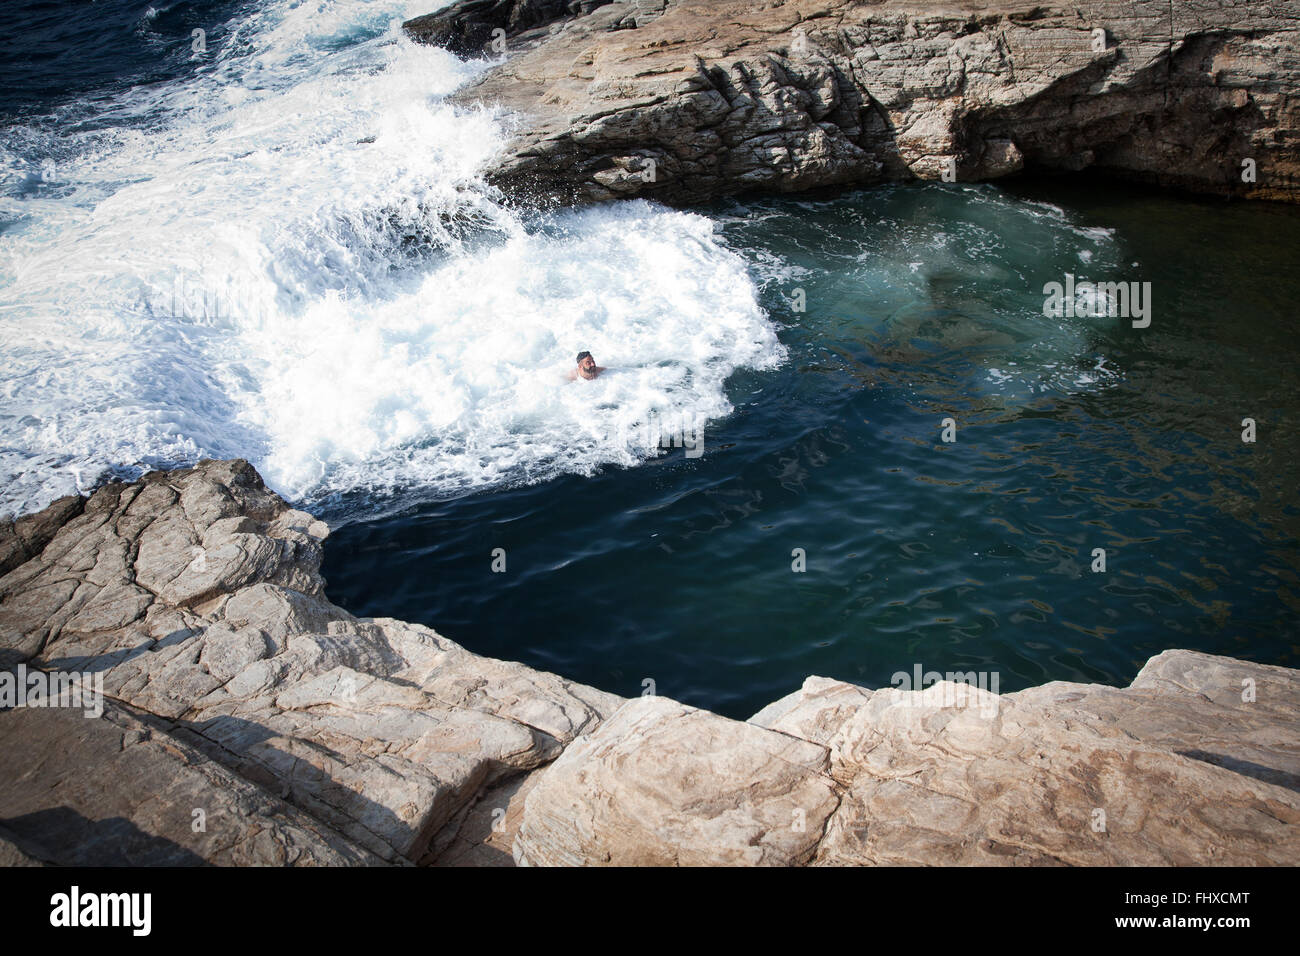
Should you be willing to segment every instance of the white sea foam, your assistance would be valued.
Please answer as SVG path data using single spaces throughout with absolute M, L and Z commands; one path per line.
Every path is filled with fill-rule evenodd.
M 454 257 L 399 295 L 360 303 L 331 294 L 259 333 L 253 353 L 264 358 L 258 402 L 248 416 L 272 441 L 265 467 L 286 487 L 302 493 L 317 487 L 397 487 L 411 483 L 457 490 L 519 478 L 538 479 L 563 471 L 589 473 L 604 463 L 632 464 L 646 453 L 630 437 L 651 414 L 716 418 L 731 412 L 722 384 L 735 368 L 769 366 L 783 353 L 759 307 L 742 261 L 720 252 L 707 219 L 634 203 L 564 215 L 559 235 L 518 235 L 479 255 Z M 579 348 L 589 349 L 609 371 L 593 382 L 565 383 Z M 296 357 L 284 371 L 276 369 L 285 353 Z
M 404 40 L 394 24 L 430 7 L 418 2 L 271 4 L 237 22 L 191 77 L 120 94 L 91 117 L 73 110 L 15 132 L 0 154 L 6 184 L 0 214 L 0 372 L 0 512 L 31 511 L 104 475 L 210 457 L 249 457 L 276 489 L 300 500 L 359 489 L 437 494 L 636 462 L 644 453 L 625 437 L 654 415 L 717 418 L 731 411 L 722 384 L 736 368 L 771 366 L 784 356 L 741 260 L 718 242 L 707 219 L 638 202 L 562 215 L 542 229 L 528 228 L 477 179 L 502 141 L 496 116 L 454 110 L 440 99 L 483 67 Z M 563 383 L 577 350 L 588 349 L 612 372 L 593 382 Z M 56 162 L 48 181 L 35 188 L 21 182 L 46 157 Z

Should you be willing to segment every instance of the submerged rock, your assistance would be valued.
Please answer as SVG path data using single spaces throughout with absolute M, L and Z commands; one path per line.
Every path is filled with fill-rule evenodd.
M 516 132 L 490 176 L 505 188 L 530 198 L 582 203 L 636 195 L 683 204 L 753 190 L 780 192 L 908 179 L 980 181 L 1024 170 L 1069 171 L 1093 168 L 1152 183 L 1227 195 L 1295 200 L 1300 196 L 1300 114 L 1292 107 L 1300 81 L 1300 23 L 1286 10 L 1265 0 L 1177 2 L 1162 0 L 1095 0 L 1073 3 L 798 0 L 760 5 L 744 0 L 626 0 L 580 4 L 523 0 L 471 0 L 406 24 L 410 36 L 469 54 L 507 52 L 507 58 L 453 97 L 459 104 L 489 103 L 514 113 Z M 483 49 L 494 28 L 498 43 Z
M 33 698 L 0 713 L 0 860 L 8 864 L 594 864 L 766 865 L 965 864 L 1280 864 L 1300 863 L 1300 672 L 1185 651 L 1153 657 L 1128 689 L 1057 682 L 1001 697 L 947 681 L 922 691 L 871 690 L 819 677 L 742 723 L 656 696 L 629 700 L 518 664 L 479 657 L 427 628 L 388 619 L 358 619 L 327 601 L 319 571 L 326 526 L 271 493 L 246 461 L 210 462 L 101 488 L 84 501 L 60 502 L 22 524 L 28 557 L 0 579 L 0 687 L 12 694 L 19 674 L 80 676 L 76 708 Z

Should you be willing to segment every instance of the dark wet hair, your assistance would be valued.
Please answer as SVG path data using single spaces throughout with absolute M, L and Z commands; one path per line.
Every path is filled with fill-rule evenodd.
M 590 351 L 582 351 L 578 353 L 576 360 L 577 363 L 581 363 L 584 358 L 592 357 Z

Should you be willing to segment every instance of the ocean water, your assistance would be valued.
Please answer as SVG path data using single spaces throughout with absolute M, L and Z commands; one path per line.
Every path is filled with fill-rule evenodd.
M 483 66 L 404 40 L 397 25 L 430 5 L 419 1 L 197 5 L 100 4 L 82 11 L 84 34 L 65 42 L 91 52 L 104 45 L 99 10 L 110 7 L 129 51 L 98 54 L 119 62 L 120 76 L 73 72 L 64 90 L 36 96 L 42 72 L 77 56 L 75 49 L 50 64 L 17 62 L 0 143 L 0 399 L 0 511 L 23 513 L 117 475 L 209 457 L 247 457 L 281 493 L 315 507 L 358 493 L 368 517 L 383 497 L 399 502 L 634 463 L 646 453 L 636 425 L 652 417 L 710 417 L 729 413 L 723 382 L 738 368 L 772 367 L 785 355 L 741 257 L 725 248 L 707 219 L 638 203 L 543 219 L 510 209 L 476 175 L 500 145 L 504 125 L 486 111 L 455 111 L 441 100 Z M 581 347 L 622 370 L 599 384 L 600 400 L 557 387 Z M 41 35 L 66 14 L 32 10 L 13 30 Z
M 1300 462 L 1291 443 L 1300 410 L 1296 347 L 1300 215 L 1288 206 L 1223 204 L 1132 190 L 1113 183 L 886 186 L 822 200 L 760 199 L 703 210 L 727 246 L 743 257 L 789 358 L 773 369 L 740 369 L 726 383 L 733 411 L 646 464 L 416 506 L 399 517 L 344 526 L 330 543 L 325 569 L 332 595 L 355 611 L 424 621 L 482 653 L 525 661 L 627 696 L 650 690 L 742 719 L 817 674 L 875 687 L 891 685 L 896 674 L 974 672 L 1004 693 L 1056 679 L 1126 685 L 1150 656 L 1175 646 L 1295 667 L 1299 648 Z M 1151 282 L 1150 325 L 1110 316 L 1044 317 L 1044 285 L 1067 277 Z M 1242 442 L 1244 418 L 1256 420 L 1256 442 Z
M 356 613 L 423 621 L 477 652 L 519 660 L 628 696 L 652 691 L 743 718 L 815 673 L 879 687 L 914 669 L 995 673 L 1003 692 L 1054 678 L 1126 684 L 1151 653 L 1178 646 L 1295 666 L 1299 617 L 1295 433 L 1300 403 L 1296 348 L 1300 212 L 1270 204 L 1228 205 L 1086 181 L 891 186 L 830 196 L 743 200 L 685 212 L 637 201 L 548 214 L 515 207 L 480 181 L 511 120 L 445 104 L 445 95 L 487 66 L 405 41 L 396 24 L 436 6 L 426 2 L 101 3 L 89 8 L 40 3 L 0 13 L 0 35 L 20 38 L 0 58 L 0 511 L 21 514 L 106 479 L 210 457 L 248 457 L 280 493 L 331 521 L 325 569 L 331 598 Z M 1098 297 L 1080 294 L 1066 315 L 1044 315 L 1045 284 L 1079 280 L 1149 283 L 1150 322 L 1087 313 Z M 579 348 L 611 370 L 595 382 L 564 383 Z M 1244 418 L 1256 421 L 1256 442 L 1241 441 Z

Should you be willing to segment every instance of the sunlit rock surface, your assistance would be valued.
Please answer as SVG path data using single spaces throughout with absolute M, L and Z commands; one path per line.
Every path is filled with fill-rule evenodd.
M 867 3 L 848 0 L 625 0 L 567 4 L 534 0 L 469 0 L 405 24 L 412 38 L 503 61 L 453 97 L 458 103 L 500 106 L 511 115 L 515 134 L 490 175 L 518 195 L 577 203 L 638 195 L 681 204 L 752 190 L 783 192 L 892 180 L 989 179 L 1020 171 L 1104 170 L 1141 181 L 1227 195 L 1296 200 L 1300 195 L 1300 22 L 1292 5 L 1256 0 L 1091 0 L 1075 3 L 998 0 L 881 0 Z
M 359 620 L 325 600 L 319 569 L 327 526 L 271 494 L 246 461 L 205 462 L 193 470 L 150 474 L 134 485 L 106 485 L 54 533 L 41 553 L 0 579 L 0 652 L 6 665 L 98 674 L 107 697 L 165 738 L 230 770 L 345 838 L 359 860 L 419 861 L 433 836 L 466 810 L 486 787 L 539 768 L 618 705 L 621 698 L 516 664 L 477 657 L 426 628 L 391 620 Z M 144 785 L 145 772 L 116 773 L 118 733 L 92 728 L 120 719 L 114 706 L 98 721 L 64 709 L 24 708 L 0 715 L 6 799 L 0 801 L 0 819 L 70 799 L 67 789 L 42 792 L 61 773 L 87 780 L 67 808 L 94 820 Z M 106 742 L 102 765 L 69 756 L 74 739 L 83 753 L 101 737 Z M 254 855 L 243 862 L 289 862 L 284 854 Z M 175 839 L 170 815 L 155 835 Z

